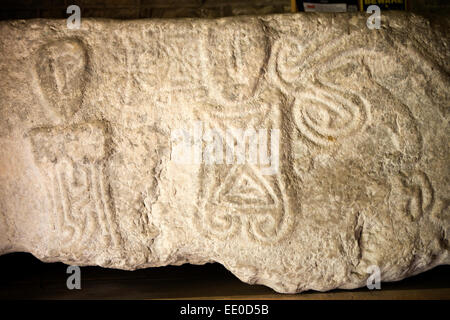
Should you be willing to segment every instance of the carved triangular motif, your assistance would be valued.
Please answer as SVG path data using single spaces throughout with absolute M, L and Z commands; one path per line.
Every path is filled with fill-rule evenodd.
M 246 166 L 239 169 L 234 168 L 228 175 L 223 183 L 220 187 L 215 196 L 215 202 L 220 205 L 243 207 L 264 207 L 266 208 L 275 206 L 277 203 L 277 197 L 270 185 L 261 174 L 259 176 L 251 166 Z

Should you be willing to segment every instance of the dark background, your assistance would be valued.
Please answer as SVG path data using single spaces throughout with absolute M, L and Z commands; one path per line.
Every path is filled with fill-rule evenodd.
M 394 283 L 381 283 L 381 290 L 371 290 L 364 288 L 353 290 L 335 290 L 325 293 L 309 291 L 294 295 L 286 295 L 278 294 L 269 288 L 261 285 L 249 285 L 240 281 L 220 264 L 208 264 L 200 266 L 188 265 L 151 268 L 133 271 L 127 271 L 94 267 L 81 267 L 81 290 L 69 290 L 66 286 L 67 278 L 71 275 L 66 273 L 68 266 L 61 263 L 43 263 L 28 253 L 14 253 L 0 256 L 0 299 L 157 299 L 303 299 L 307 300 L 316 299 L 320 300 L 337 299 L 341 300 L 370 299 L 450 299 L 450 266 L 440 266 L 419 275 Z
M 27 253 L 15 253 L 0 256 L 0 299 L 63 299 L 110 298 L 114 299 L 187 298 L 232 298 L 271 299 L 275 298 L 292 299 L 450 299 L 450 266 L 441 266 L 420 275 L 395 283 L 382 283 L 382 290 L 371 291 L 366 288 L 351 291 L 335 290 L 329 293 L 308 292 L 298 295 L 279 295 L 269 288 L 262 286 L 253 286 L 242 283 L 221 265 L 211 264 L 200 266 L 186 265 L 177 267 L 173 266 L 140 270 L 132 272 L 94 267 L 82 267 L 82 290 L 68 290 L 66 286 L 67 266 L 61 263 L 44 263 Z M 81 17 L 115 18 L 120 19 L 198 17 L 207 18 L 249 14 L 287 13 L 291 11 L 291 0 L 285 0 L 114 0 L 0 0 L 0 20 L 38 18 L 67 18 L 66 8 L 73 3 L 81 7 Z M 410 9 L 415 12 L 448 14 L 450 10 L 450 0 L 410 0 Z

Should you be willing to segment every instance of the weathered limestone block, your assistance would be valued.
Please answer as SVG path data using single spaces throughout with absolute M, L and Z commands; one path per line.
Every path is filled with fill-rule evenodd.
M 450 44 L 448 34 L 431 22 L 411 14 L 384 14 L 380 30 L 368 30 L 365 15 L 304 15 L 300 14 L 203 20 L 150 20 L 136 21 L 82 20 L 81 30 L 68 30 L 65 21 L 41 20 L 0 22 L 0 253 L 26 251 L 42 260 L 125 269 L 192 263 L 220 262 L 244 282 L 264 284 L 285 293 L 365 286 L 371 266 L 379 266 L 382 281 L 398 280 L 449 262 L 450 194 L 449 101 Z

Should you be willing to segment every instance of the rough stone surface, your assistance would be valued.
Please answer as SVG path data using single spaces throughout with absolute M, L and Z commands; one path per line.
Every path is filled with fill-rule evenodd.
M 210 20 L 149 20 L 137 21 L 83 20 L 80 30 L 67 30 L 65 19 L 0 22 L 0 253 L 20 251 L 30 252 L 41 260 L 127 269 L 180 264 L 220 262 L 244 282 L 264 284 L 285 293 L 366 286 L 369 266 L 380 266 L 382 281 L 395 281 L 449 262 L 450 200 L 449 95 L 450 45 L 448 34 L 432 21 L 413 15 L 385 13 L 380 31 L 366 29 L 366 15 L 281 15 Z M 206 159 L 209 138 L 223 138 L 231 127 L 281 133 L 257 145 L 268 147 L 271 162 L 249 160 L 256 151 L 249 151 L 244 163 L 219 163 L 219 156 Z M 201 162 L 183 163 L 174 160 L 174 132 L 181 128 L 195 128 L 200 123 L 202 133 L 215 129 L 216 136 L 192 142 L 195 147 L 201 146 Z M 238 136 L 232 136 L 226 150 L 242 141 Z

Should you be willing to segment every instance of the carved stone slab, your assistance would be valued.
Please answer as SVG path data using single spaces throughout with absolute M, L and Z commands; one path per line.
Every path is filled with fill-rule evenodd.
M 129 269 L 189 263 L 220 262 L 244 282 L 263 284 L 284 293 L 364 286 L 374 266 L 380 269 L 382 282 L 399 280 L 442 264 L 449 264 L 450 200 L 450 125 L 450 38 L 433 21 L 407 14 L 384 14 L 380 30 L 368 30 L 365 15 L 303 15 L 299 14 L 205 20 L 153 20 L 133 21 L 83 20 L 79 30 L 68 30 L 65 21 L 41 20 L 0 22 L 0 253 L 27 251 L 44 261 L 60 261 L 70 264 Z

